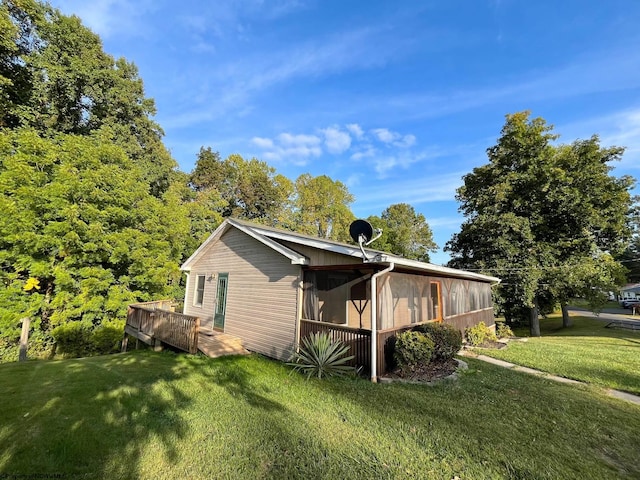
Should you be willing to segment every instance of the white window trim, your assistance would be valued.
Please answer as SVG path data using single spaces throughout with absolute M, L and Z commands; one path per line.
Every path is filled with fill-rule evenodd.
M 193 302 L 192 302 L 194 307 L 202 307 L 204 302 L 204 295 L 206 280 L 206 275 L 196 275 L 196 279 L 194 287 L 193 298 Z M 198 294 L 198 287 L 200 278 L 204 279 L 203 280 L 202 295 L 202 302 L 200 303 L 197 302 Z

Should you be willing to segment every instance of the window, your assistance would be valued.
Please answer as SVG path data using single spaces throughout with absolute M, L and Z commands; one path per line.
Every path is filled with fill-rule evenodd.
M 193 306 L 202 306 L 203 302 L 204 293 L 205 279 L 205 275 L 198 275 L 196 278 L 196 282 L 194 295 Z

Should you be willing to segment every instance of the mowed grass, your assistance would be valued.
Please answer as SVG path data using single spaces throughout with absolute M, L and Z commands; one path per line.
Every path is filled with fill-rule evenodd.
M 382 385 L 359 379 L 306 380 L 279 363 L 255 355 L 217 359 L 140 351 L 127 354 L 83 359 L 0 365 L 0 476 L 56 475 L 60 478 L 131 478 L 154 479 L 194 478 L 376 478 L 402 478 L 467 479 L 516 478 L 565 479 L 640 478 L 640 407 L 604 396 L 594 389 L 560 384 L 469 359 L 470 370 L 457 381 L 433 387 L 401 384 Z
M 615 328 L 604 328 L 608 322 L 591 318 L 572 316 L 573 326 L 563 330 L 560 314 L 555 314 L 546 319 L 541 319 L 541 337 L 529 338 L 527 342 L 510 342 L 507 348 L 499 350 L 481 350 L 483 354 L 543 371 L 609 388 L 640 394 L 640 331 Z M 525 337 L 529 333 L 528 329 L 515 330 L 516 335 Z

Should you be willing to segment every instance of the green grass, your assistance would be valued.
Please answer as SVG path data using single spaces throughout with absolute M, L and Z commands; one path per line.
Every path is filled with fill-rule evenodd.
M 434 478 L 439 479 L 544 478 L 640 478 L 639 450 L 640 406 L 603 396 L 597 389 L 562 384 L 470 360 L 470 370 L 457 382 L 432 387 L 402 384 L 373 384 L 361 379 L 306 380 L 279 363 L 255 356 L 216 359 L 138 351 L 127 354 L 74 360 L 44 361 L 0 365 L 0 475 L 56 475 L 60 478 L 169 478 Z
M 510 342 L 508 348 L 499 350 L 478 350 L 487 355 L 504 360 L 543 371 L 609 388 L 640 394 L 640 331 L 604 328 L 607 322 L 590 318 L 572 316 L 573 326 L 563 330 L 560 313 L 541 320 L 541 337 L 529 338 L 527 342 Z M 528 329 L 515 330 L 516 336 L 528 336 Z

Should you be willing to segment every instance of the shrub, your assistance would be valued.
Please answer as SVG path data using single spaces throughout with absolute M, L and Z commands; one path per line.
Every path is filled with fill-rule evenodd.
M 459 352 L 462 346 L 462 335 L 460 331 L 451 325 L 436 322 L 420 325 L 413 330 L 426 334 L 434 342 L 433 357 L 442 360 L 450 360 Z
M 465 336 L 467 340 L 471 345 L 476 346 L 480 345 L 488 341 L 496 341 L 497 338 L 494 332 L 483 322 L 479 322 L 476 326 L 465 328 Z
M 106 354 L 118 352 L 120 348 L 121 341 L 123 337 L 125 322 L 125 320 L 109 320 L 105 321 L 94 330 L 91 335 L 91 346 L 95 353 L 100 354 Z
M 53 329 L 51 333 L 56 342 L 57 352 L 66 356 L 83 356 L 88 355 L 91 351 L 91 342 L 92 324 L 88 322 L 72 321 L 71 322 L 61 325 Z
M 291 361 L 287 364 L 292 366 L 294 371 L 298 371 L 306 375 L 308 380 L 312 376 L 320 378 L 335 376 L 340 376 L 350 373 L 355 372 L 355 368 L 345 364 L 355 357 L 346 355 L 350 347 L 345 345 L 339 341 L 333 341 L 327 332 L 320 333 L 318 332 L 302 339 L 302 345 L 298 352 L 293 355 Z
M 413 331 L 407 331 L 396 335 L 394 358 L 398 366 L 405 372 L 413 370 L 419 365 L 425 365 L 430 362 L 434 348 L 434 342 L 427 336 L 421 332 Z
M 499 322 L 501 323 L 496 323 L 497 328 L 496 329 L 496 336 L 499 338 L 507 338 L 515 336 L 514 333 L 510 327 L 503 322 Z

